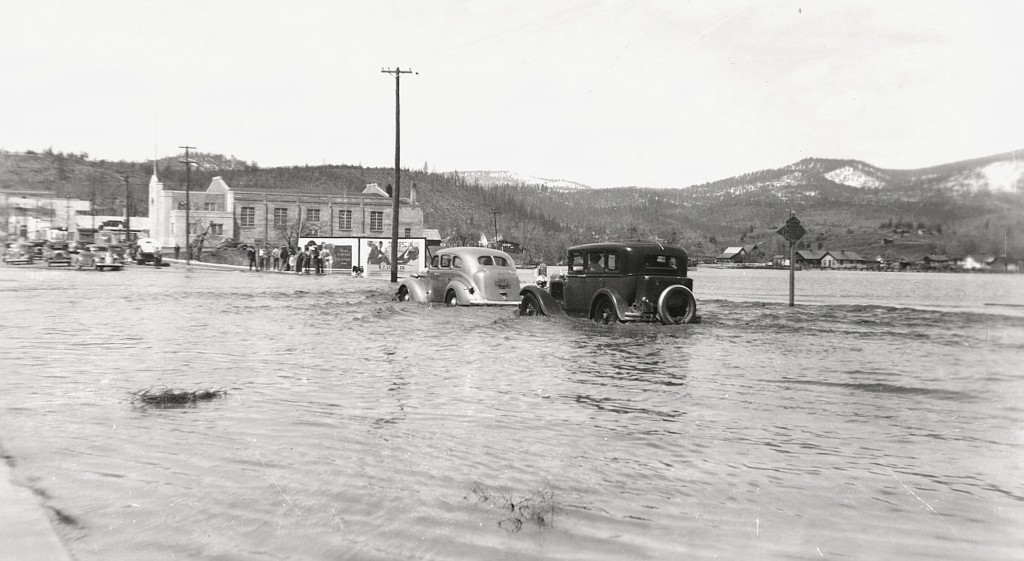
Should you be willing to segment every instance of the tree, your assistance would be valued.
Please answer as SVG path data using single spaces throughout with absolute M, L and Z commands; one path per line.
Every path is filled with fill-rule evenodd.
M 202 231 L 194 238 L 190 239 L 190 255 L 192 259 L 199 261 L 207 235 L 208 236 L 212 223 L 208 222 L 203 228 L 201 221 L 197 221 L 192 224 L 196 224 L 197 230 L 202 226 Z

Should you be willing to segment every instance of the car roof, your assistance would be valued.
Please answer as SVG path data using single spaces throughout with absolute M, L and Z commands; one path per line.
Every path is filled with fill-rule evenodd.
M 641 241 L 625 242 L 614 241 L 610 242 L 601 242 L 578 245 L 569 248 L 568 251 L 572 252 L 583 251 L 602 251 L 611 250 L 616 251 L 623 250 L 636 251 L 640 253 L 675 254 L 681 253 L 685 255 L 686 251 L 682 248 L 677 246 L 655 242 Z
M 483 255 L 504 257 L 505 259 L 512 260 L 508 254 L 499 250 L 481 247 L 456 247 L 452 248 L 447 248 L 439 250 L 436 255 L 455 254 L 471 258 L 479 257 Z

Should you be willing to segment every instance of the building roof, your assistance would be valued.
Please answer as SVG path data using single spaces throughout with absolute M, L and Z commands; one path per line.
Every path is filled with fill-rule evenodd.
M 810 261 L 819 261 L 829 252 L 825 251 L 804 250 L 797 250 L 796 254 L 799 258 Z
M 380 188 L 378 184 L 372 183 L 367 185 L 365 189 L 362 192 L 362 194 L 367 195 L 378 195 L 386 198 L 390 197 L 386 191 Z
M 718 258 L 731 258 L 739 254 L 747 253 L 743 247 L 737 246 L 735 247 L 728 247 Z

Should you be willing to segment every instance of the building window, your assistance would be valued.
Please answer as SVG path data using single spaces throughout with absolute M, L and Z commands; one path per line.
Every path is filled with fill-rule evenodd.
M 203 210 L 206 211 L 215 211 L 219 210 L 218 208 L 218 204 L 216 203 L 210 202 L 207 202 L 203 203 Z
M 308 208 L 307 211 L 306 221 L 316 223 L 320 222 L 320 209 Z
M 383 219 L 384 211 L 371 211 L 370 216 L 370 231 L 375 232 L 379 232 L 383 231 Z
M 240 227 L 255 227 L 255 207 L 241 207 L 240 218 Z
M 341 230 L 352 230 L 352 210 L 338 210 L 338 228 Z
M 404 231 L 404 237 L 408 238 L 411 237 L 411 233 L 412 229 L 410 228 L 405 228 Z
M 273 219 L 273 227 L 287 227 L 288 219 L 288 208 L 274 208 Z
M 219 223 L 210 223 L 210 234 L 219 236 L 223 235 L 223 224 Z

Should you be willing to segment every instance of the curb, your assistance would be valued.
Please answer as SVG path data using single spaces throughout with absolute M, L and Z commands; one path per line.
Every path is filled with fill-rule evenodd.
M 5 461 L 0 461 L 0 545 L 0 561 L 72 561 L 71 557 L 59 538 L 44 509 L 31 490 L 14 484 L 10 467 Z

